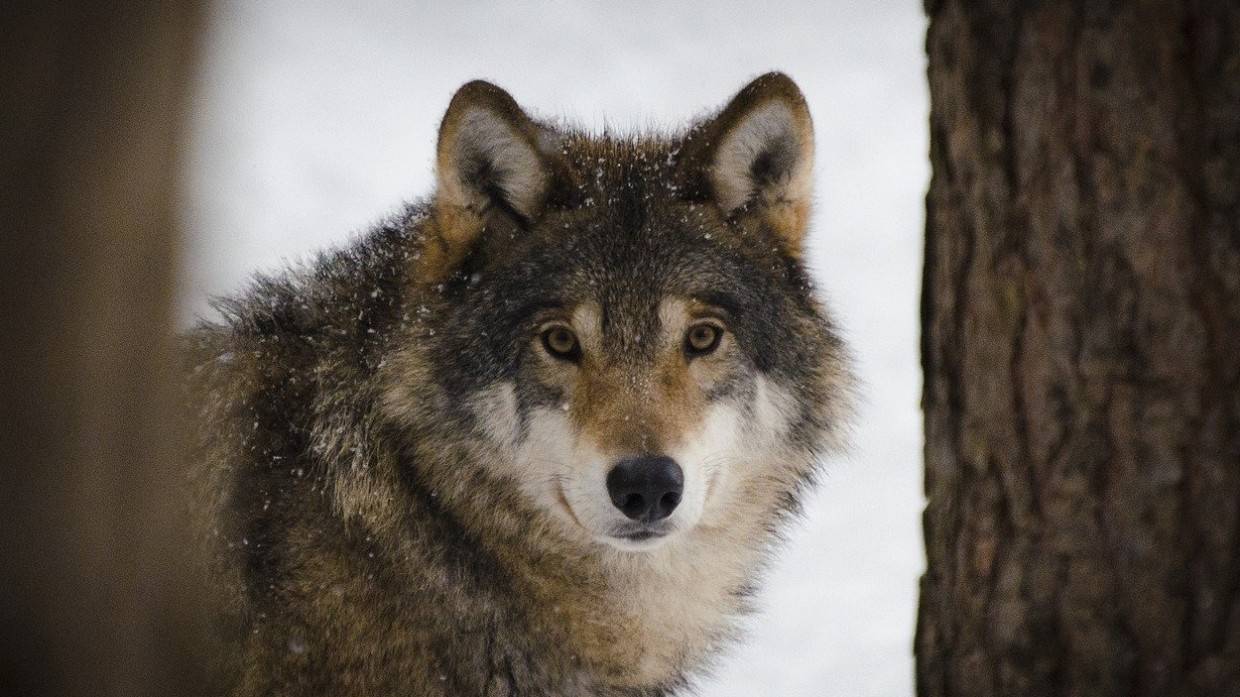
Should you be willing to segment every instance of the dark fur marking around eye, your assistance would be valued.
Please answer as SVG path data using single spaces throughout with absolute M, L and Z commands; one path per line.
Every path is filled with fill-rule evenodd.
M 713 353 L 721 343 L 724 333 L 724 329 L 716 324 L 708 322 L 699 322 L 692 325 L 686 333 L 684 343 L 684 350 L 689 357 L 702 357 Z
M 733 316 L 739 316 L 741 313 L 742 304 L 737 298 L 727 292 L 719 291 L 706 291 L 708 292 L 695 293 L 692 297 L 705 304 L 713 306 L 718 308 Z
M 540 337 L 544 348 L 550 355 L 558 359 L 575 363 L 580 360 L 581 354 L 580 343 L 575 334 L 568 328 L 561 325 L 555 325 L 544 330 Z

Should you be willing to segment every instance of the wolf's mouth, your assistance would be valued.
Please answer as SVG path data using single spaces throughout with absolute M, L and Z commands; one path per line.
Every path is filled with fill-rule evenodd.
M 664 536 L 666 533 L 650 530 L 644 530 L 627 533 L 618 534 L 614 536 L 632 542 L 640 542 Z
M 666 525 L 641 525 L 639 526 L 626 526 L 617 528 L 612 530 L 611 536 L 615 538 L 631 542 L 641 542 L 666 536 L 670 531 Z

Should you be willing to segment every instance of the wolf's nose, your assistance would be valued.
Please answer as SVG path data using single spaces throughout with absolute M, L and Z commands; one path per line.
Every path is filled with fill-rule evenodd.
M 612 503 L 630 519 L 651 522 L 664 519 L 671 515 L 679 503 L 683 492 L 684 479 L 682 469 L 672 458 L 664 456 L 638 456 L 620 461 L 608 474 L 606 483 Z

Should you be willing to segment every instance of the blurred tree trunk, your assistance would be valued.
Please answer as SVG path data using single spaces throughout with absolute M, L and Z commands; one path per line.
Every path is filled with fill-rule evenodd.
M 927 574 L 923 577 L 916 647 L 919 696 L 1240 696 L 1240 2 L 947 1 L 927 2 L 933 178 L 928 197 L 923 303 Z
M 0 96 L 4 101 L 0 139 L 0 258 L 3 262 L 0 320 L 0 627 L 0 695 L 104 696 L 193 695 L 201 688 L 203 657 L 197 638 L 198 608 L 178 492 L 184 489 L 172 408 L 177 397 L 171 381 L 178 239 L 175 207 L 178 152 L 200 18 L 200 8 L 188 3 L 8 2 L 0 10 Z

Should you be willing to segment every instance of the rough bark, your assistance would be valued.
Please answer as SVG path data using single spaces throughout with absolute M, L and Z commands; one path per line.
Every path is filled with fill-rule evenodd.
M 188 3 L 105 3 L 71 1 L 50 3 L 7 2 L 0 10 L 0 112 L 0 258 L 5 266 L 0 278 L 0 667 L 0 694 L 30 696 L 192 695 L 203 682 L 194 587 L 176 492 L 184 490 L 171 414 L 178 399 L 171 381 L 177 235 L 175 208 L 177 151 L 200 11 Z
M 918 694 L 924 697 L 1018 695 L 1057 696 L 1240 695 L 1240 4 L 1233 2 L 966 2 L 927 2 L 933 179 L 927 199 L 923 313 L 927 574 L 923 577 L 916 643 Z

